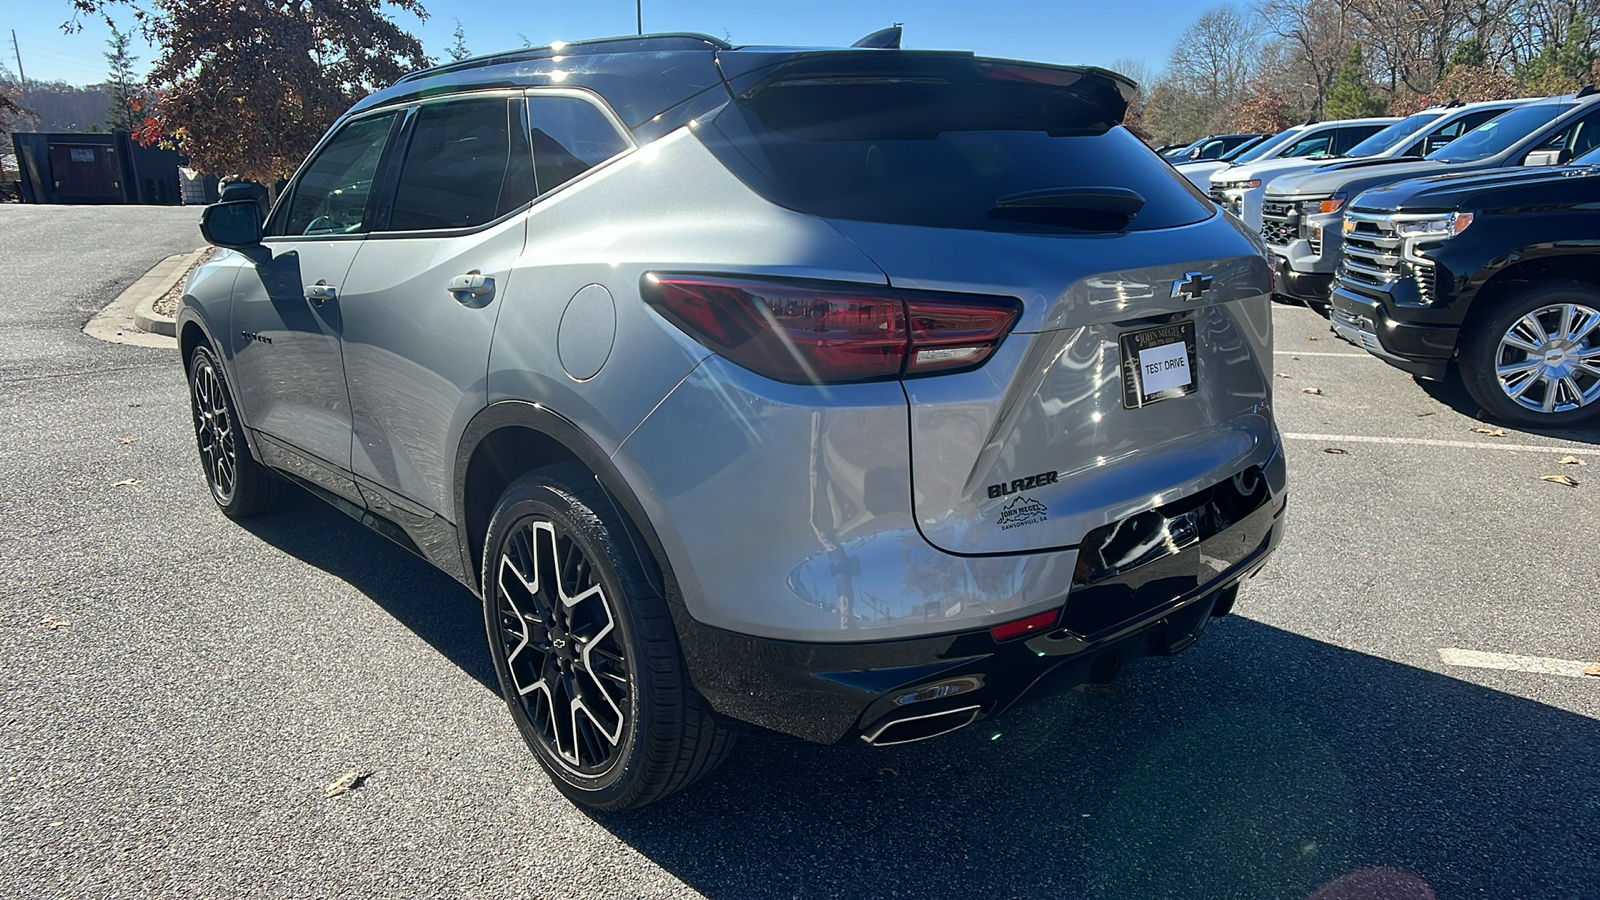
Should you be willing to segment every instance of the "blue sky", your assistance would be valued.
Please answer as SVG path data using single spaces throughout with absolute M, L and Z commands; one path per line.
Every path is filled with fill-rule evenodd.
M 980 54 L 1063 63 L 1106 65 L 1119 58 L 1143 59 L 1153 70 L 1160 68 L 1181 31 L 1211 4 L 1192 0 L 1002 0 L 811 0 L 781 4 L 764 0 L 736 3 L 703 0 L 643 0 L 645 31 L 696 31 L 751 44 L 845 45 L 868 33 L 897 21 L 905 23 L 905 46 L 929 49 L 970 49 Z M 634 32 L 634 0 L 588 0 L 567 4 L 502 0 L 424 0 L 431 18 L 420 25 L 410 14 L 397 13 L 399 24 L 421 37 L 428 53 L 441 57 L 459 18 L 470 49 L 476 54 L 521 46 L 520 32 L 536 45 Z M 9 29 L 15 27 L 27 78 L 87 83 L 104 79 L 106 27 L 98 21 L 85 20 L 83 32 L 66 36 L 58 26 L 71 15 L 69 0 L 6 0 L 7 14 L 0 22 L 4 67 L 16 74 Z M 140 43 L 135 49 L 141 72 L 148 66 L 156 51 Z M 132 13 L 123 13 L 118 24 L 131 29 Z

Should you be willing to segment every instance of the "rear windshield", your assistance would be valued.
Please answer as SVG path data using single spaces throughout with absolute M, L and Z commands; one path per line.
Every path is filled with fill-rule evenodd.
M 1376 155 L 1387 151 L 1400 144 L 1421 128 L 1442 117 L 1445 114 L 1441 111 L 1418 113 L 1387 126 L 1351 148 L 1343 155 L 1352 158 L 1359 158 Z
M 1106 106 L 1082 85 L 1038 83 L 1027 76 L 974 75 L 970 61 L 965 72 L 916 72 L 818 76 L 769 83 L 744 93 L 700 133 L 709 147 L 735 174 L 770 201 L 801 212 L 832 218 L 963 229 L 1048 232 L 1146 230 L 1189 224 L 1209 217 L 1214 210 L 1189 182 L 1105 114 Z M 1144 198 L 1144 206 L 1129 220 L 1118 218 L 1113 225 L 1067 209 L 1044 217 L 1051 221 L 1016 221 L 996 213 L 999 199 L 1032 192 L 1073 192 L 1104 187 L 1132 190 Z
M 1503 151 L 1573 107 L 1575 103 L 1534 103 L 1508 111 L 1428 155 L 1428 159 L 1454 162 L 1475 161 L 1489 158 Z

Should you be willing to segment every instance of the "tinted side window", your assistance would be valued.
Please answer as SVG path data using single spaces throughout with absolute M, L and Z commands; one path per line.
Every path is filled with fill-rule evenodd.
M 505 97 L 426 104 L 419 108 L 403 162 L 388 231 L 410 231 L 471 227 L 489 222 L 499 216 L 501 195 L 507 175 L 511 143 L 508 125 L 508 102 Z
M 1537 150 L 1561 150 L 1563 163 L 1600 145 L 1600 114 L 1592 114 L 1577 119 L 1539 143 Z
M 570 96 L 530 96 L 528 100 L 529 131 L 535 160 L 535 177 L 538 193 L 542 195 L 577 177 L 597 165 L 629 149 L 629 144 L 600 109 L 583 99 Z
M 1334 154 L 1342 154 L 1372 135 L 1382 129 L 1383 125 L 1367 125 L 1340 129 L 1336 132 L 1333 149 Z
M 281 228 L 275 222 L 271 230 L 273 234 L 298 235 L 354 233 L 367 230 L 370 224 L 364 221 L 367 202 L 386 141 L 396 114 L 387 113 L 350 122 L 341 129 L 302 170 L 296 184 L 290 206 Z
M 1324 132 L 1298 141 L 1277 156 L 1284 158 L 1289 158 L 1322 155 L 1330 154 L 1331 133 Z

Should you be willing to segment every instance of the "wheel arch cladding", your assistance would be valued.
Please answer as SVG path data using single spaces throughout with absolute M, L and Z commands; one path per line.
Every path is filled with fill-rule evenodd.
M 616 520 L 626 525 L 626 537 L 649 575 L 653 587 L 670 600 L 679 597 L 669 586 L 670 580 L 661 544 L 636 497 L 600 447 L 567 419 L 545 407 L 524 401 L 499 401 L 482 410 L 467 426 L 457 456 L 455 479 L 456 511 L 463 563 L 473 587 L 482 590 L 480 579 L 487 529 L 497 501 L 511 483 L 530 472 L 551 465 L 571 462 L 595 477 L 613 507 Z
M 202 326 L 192 319 L 188 319 L 183 324 L 179 334 L 179 351 L 186 374 L 190 364 L 190 359 L 195 348 L 203 344 L 215 348 L 209 336 L 205 332 Z

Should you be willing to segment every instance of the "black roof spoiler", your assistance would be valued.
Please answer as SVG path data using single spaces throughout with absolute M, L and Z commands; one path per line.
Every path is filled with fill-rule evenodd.
M 681 51 L 686 50 L 730 50 L 732 45 L 716 37 L 695 33 L 664 33 L 658 34 L 608 37 L 565 43 L 558 42 L 544 47 L 519 49 L 477 56 L 408 73 L 394 83 L 399 84 L 441 74 L 514 62 L 548 59 L 554 56 L 571 56 L 616 53 Z

